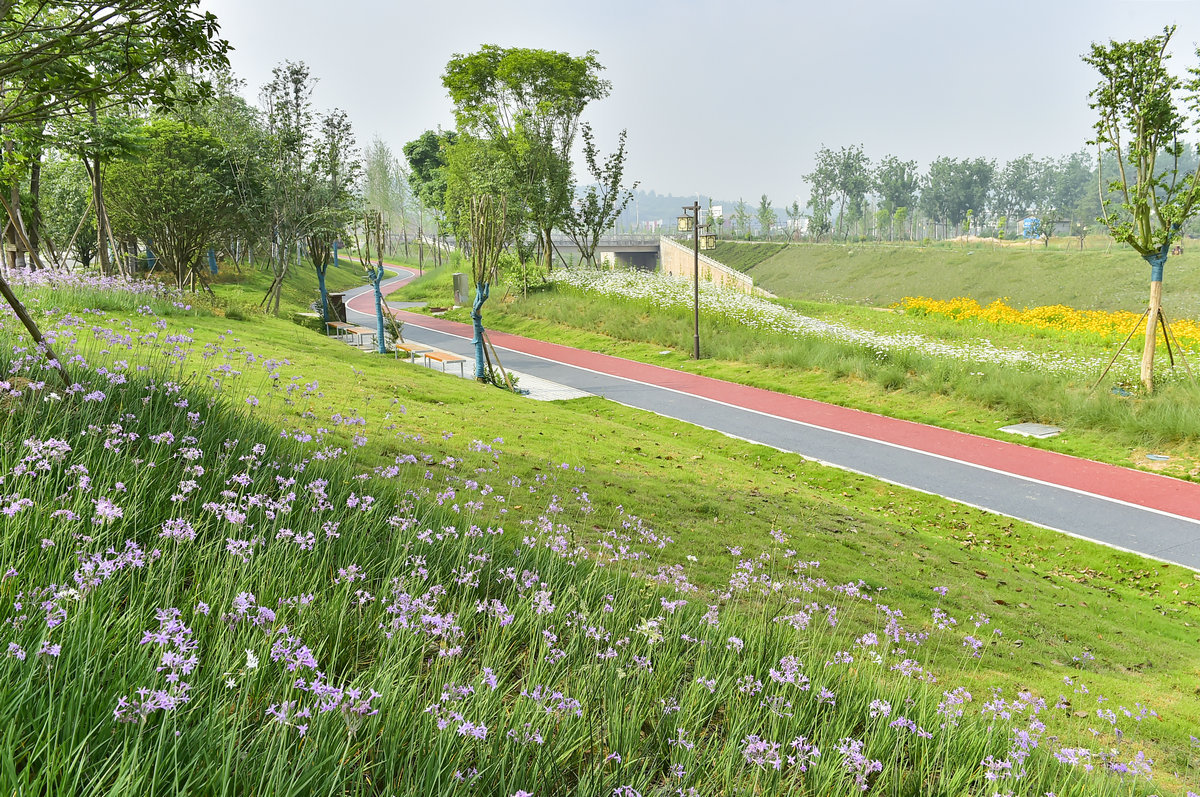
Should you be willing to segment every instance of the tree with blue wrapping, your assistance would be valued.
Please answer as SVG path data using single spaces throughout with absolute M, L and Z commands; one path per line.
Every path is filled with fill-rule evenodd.
M 498 261 L 508 236 L 507 201 L 503 195 L 482 194 L 471 197 L 469 204 L 469 219 L 472 274 L 476 290 L 471 314 L 474 330 L 473 342 L 475 346 L 475 377 L 478 382 L 490 382 L 481 310 L 488 298 L 490 286 L 494 280 Z
M 1151 267 L 1150 295 L 1140 377 L 1147 392 L 1154 390 L 1153 371 L 1157 329 L 1160 325 L 1169 346 L 1168 327 L 1161 308 L 1163 270 L 1173 241 L 1180 238 L 1182 226 L 1196 214 L 1200 171 L 1180 168 L 1186 153 L 1182 137 L 1194 127 L 1200 107 L 1200 68 L 1190 68 L 1186 80 L 1171 74 L 1166 67 L 1167 47 L 1176 28 L 1169 26 L 1161 34 L 1141 41 L 1094 43 L 1083 60 L 1100 72 L 1101 81 L 1090 94 L 1090 107 L 1098 113 L 1093 143 L 1097 148 L 1102 170 L 1106 153 L 1115 161 L 1118 174 L 1105 185 L 1103 171 L 1100 175 L 1102 214 L 1100 218 L 1116 242 L 1129 244 Z

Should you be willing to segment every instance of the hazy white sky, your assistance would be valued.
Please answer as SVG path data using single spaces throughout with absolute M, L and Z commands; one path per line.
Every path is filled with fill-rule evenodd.
M 351 116 L 360 144 L 378 135 L 396 150 L 426 129 L 454 125 L 440 76 L 451 54 L 471 52 L 484 43 L 563 50 L 576 54 L 597 49 L 613 93 L 587 110 L 602 149 L 611 149 L 621 128 L 628 128 L 628 177 L 660 193 L 703 193 L 727 200 L 768 194 L 776 206 L 807 200 L 806 174 L 818 147 L 862 143 L 872 160 L 890 153 L 925 165 L 938 155 L 1008 159 L 1026 152 L 1057 156 L 1083 147 L 1093 120 L 1086 98 L 1096 79 L 1080 58 L 1093 41 L 1144 37 L 1176 23 L 1174 69 L 1200 65 L 1200 0 L 908 0 L 741 0 L 606 0 L 428 0 L 201 0 L 221 21 L 223 34 L 237 50 L 230 56 L 235 73 L 247 80 L 251 100 L 283 59 L 304 60 L 320 80 L 314 98 L 319 110 L 340 106 Z

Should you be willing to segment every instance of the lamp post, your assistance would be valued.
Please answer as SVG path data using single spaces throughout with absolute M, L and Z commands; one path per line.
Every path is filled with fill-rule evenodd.
M 679 232 L 693 232 L 694 270 L 694 359 L 700 359 L 699 314 L 698 284 L 699 280 L 699 252 L 701 248 L 709 249 L 715 248 L 716 235 L 707 232 L 704 236 L 699 235 L 702 227 L 707 231 L 711 225 L 711 221 L 702 225 L 699 222 L 700 205 L 698 199 L 690 206 L 683 206 L 684 215 L 677 217 L 677 228 Z

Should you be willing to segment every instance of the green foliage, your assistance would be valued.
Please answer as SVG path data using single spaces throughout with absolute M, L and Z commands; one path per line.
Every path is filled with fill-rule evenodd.
M 1200 194 L 1196 170 L 1181 175 L 1179 168 L 1186 144 L 1180 138 L 1191 131 L 1200 97 L 1200 69 L 1192 67 L 1189 79 L 1180 79 L 1167 71 L 1167 47 L 1176 28 L 1169 26 L 1161 34 L 1144 40 L 1093 44 L 1083 61 L 1100 72 L 1101 82 L 1089 95 L 1091 108 L 1098 114 L 1092 143 L 1117 159 L 1119 174 L 1108 183 L 1109 196 L 1104 201 L 1103 222 L 1117 242 L 1126 243 L 1144 256 L 1154 253 L 1177 236 L 1177 230 L 1195 214 L 1195 203 Z M 1169 161 L 1165 168 L 1158 165 L 1160 153 Z M 1181 109 L 1175 96 L 1182 92 L 1185 109 Z M 1119 200 L 1119 207 L 1112 206 L 1113 196 Z
M 448 151 L 458 141 L 458 134 L 454 131 L 438 131 L 426 130 L 416 139 L 405 144 L 403 150 L 411 170 L 411 181 L 414 191 L 422 202 L 428 207 L 440 209 L 444 207 L 447 188 L 447 180 L 446 171 L 449 159 Z
M 579 248 L 584 264 L 595 265 L 595 250 L 603 233 L 611 228 L 633 198 L 633 192 L 638 186 L 637 180 L 628 189 L 622 185 L 625 162 L 626 130 L 620 131 L 618 147 L 601 164 L 590 124 L 585 123 L 582 128 L 585 163 L 594 182 L 586 187 L 582 197 L 577 198 L 564 213 L 561 226 Z M 579 193 L 572 178 L 571 194 Z
M 145 124 L 145 148 L 136 160 L 120 161 L 110 168 L 108 180 L 110 213 L 115 227 L 153 240 L 156 255 L 181 288 L 199 267 L 201 254 L 231 221 L 236 209 L 236 196 L 233 177 L 222 142 L 206 129 L 163 118 Z
M 870 164 L 861 144 L 843 148 L 836 153 L 822 145 L 816 154 L 813 172 L 803 176 L 812 184 L 810 203 L 813 219 L 811 232 L 814 238 L 824 235 L 836 221 L 837 234 L 848 236 L 849 232 L 846 222 L 861 217 L 866 194 L 872 187 Z M 833 209 L 835 201 L 837 206 L 835 215 Z
M 983 158 L 967 159 L 957 159 L 943 156 L 933 161 L 921 187 L 920 207 L 926 215 L 955 229 L 959 229 L 970 210 L 987 208 L 995 167 L 994 162 Z
M 777 225 L 777 216 L 775 211 L 772 207 L 768 195 L 764 194 L 760 198 L 760 202 L 756 213 L 756 217 L 760 230 L 760 234 L 769 241 L 772 230 Z
M 4 3 L 0 20 L 0 72 L 7 86 L 20 86 L 20 92 L 6 94 L 0 105 L 0 126 L 39 123 L 95 102 L 101 108 L 133 96 L 144 102 L 170 102 L 179 98 L 177 77 L 189 67 L 201 70 L 225 65 L 228 43 L 218 37 L 219 27 L 214 14 L 197 10 L 200 0 L 99 0 L 32 2 L 21 0 Z
M 880 196 L 884 208 L 892 215 L 900 207 L 911 207 L 919 184 L 916 161 L 902 161 L 893 155 L 887 155 L 880 161 L 873 174 L 874 189 Z
M 551 230 L 560 225 L 572 201 L 570 155 L 581 115 L 588 102 L 607 96 L 612 84 L 598 76 L 602 68 L 593 50 L 580 57 L 561 52 L 524 48 L 504 48 L 487 44 L 471 55 L 454 54 L 442 77 L 453 103 L 459 132 L 489 140 L 505 158 L 519 192 L 524 215 L 541 240 L 546 264 L 551 263 Z M 508 211 L 515 220 L 519 213 L 515 204 Z
M 58 249 L 59 259 L 74 257 L 86 269 L 95 255 L 97 238 L 94 217 L 90 210 L 90 185 L 86 172 L 80 162 L 59 152 L 52 152 L 42 165 L 41 180 L 42 238 Z M 73 252 L 60 251 L 69 245 L 74 234 Z

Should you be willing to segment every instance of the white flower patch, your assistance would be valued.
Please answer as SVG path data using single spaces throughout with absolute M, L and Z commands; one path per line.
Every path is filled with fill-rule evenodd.
M 987 363 L 1067 374 L 1094 373 L 1105 365 L 1098 359 L 1074 357 L 999 347 L 984 339 L 956 343 L 934 340 L 916 333 L 883 333 L 809 317 L 763 298 L 723 289 L 715 284 L 702 282 L 699 289 L 701 310 L 705 313 L 749 328 L 794 336 L 823 338 L 870 348 L 881 356 L 891 352 L 908 350 L 931 356 L 978 363 Z M 648 303 L 659 308 L 688 308 L 692 306 L 692 283 L 688 280 L 643 272 L 573 268 L 556 270 L 551 276 L 554 281 L 583 291 Z

